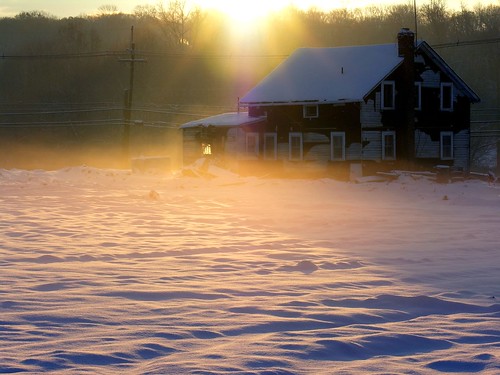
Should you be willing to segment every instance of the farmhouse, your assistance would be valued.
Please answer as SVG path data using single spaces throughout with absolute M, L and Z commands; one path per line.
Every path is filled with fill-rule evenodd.
M 196 127 L 193 122 L 183 125 L 185 162 L 189 162 L 195 155 L 210 152 L 225 159 L 232 159 L 232 166 L 243 172 L 271 166 L 285 171 L 318 170 L 335 174 L 366 173 L 397 168 L 428 169 L 438 165 L 465 171 L 469 169 L 470 121 L 470 105 L 480 100 L 474 92 L 425 41 L 415 42 L 414 32 L 403 28 L 397 35 L 397 43 L 378 45 L 325 48 L 301 48 L 297 50 L 241 99 L 241 105 L 248 108 L 248 113 L 226 114 L 219 117 L 201 120 Z

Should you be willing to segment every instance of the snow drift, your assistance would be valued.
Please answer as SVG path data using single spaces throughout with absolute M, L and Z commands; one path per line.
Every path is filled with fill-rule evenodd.
M 49 171 L 0 170 L 1 235 L 0 372 L 54 373 L 279 374 L 439 373 L 468 372 L 491 374 L 500 373 L 500 287 L 499 264 L 500 189 L 478 180 L 443 184 L 403 175 L 394 182 L 353 184 L 328 180 L 290 180 L 242 178 L 226 173 L 205 178 L 132 174 L 128 172 L 83 167 Z

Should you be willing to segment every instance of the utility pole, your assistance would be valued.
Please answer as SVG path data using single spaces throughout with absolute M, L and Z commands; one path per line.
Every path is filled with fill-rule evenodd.
M 119 62 L 125 62 L 130 63 L 129 80 L 129 86 L 128 90 L 125 90 L 124 97 L 124 109 L 123 113 L 124 121 L 124 126 L 122 143 L 124 164 L 128 167 L 130 162 L 130 129 L 131 115 L 133 95 L 134 81 L 134 71 L 136 62 L 146 62 L 146 59 L 137 59 L 135 54 L 134 31 L 134 27 L 131 25 L 130 50 L 129 48 L 130 57 L 125 59 L 119 59 Z

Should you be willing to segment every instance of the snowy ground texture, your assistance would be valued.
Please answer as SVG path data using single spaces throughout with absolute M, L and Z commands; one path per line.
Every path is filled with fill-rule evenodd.
M 500 373 L 500 188 L 478 180 L 443 184 L 405 175 L 392 182 L 346 183 L 328 179 L 294 180 L 242 178 L 222 173 L 211 179 L 175 176 L 143 175 L 122 171 L 78 167 L 52 171 L 0 170 L 0 312 L 0 373 L 151 374 L 373 374 Z

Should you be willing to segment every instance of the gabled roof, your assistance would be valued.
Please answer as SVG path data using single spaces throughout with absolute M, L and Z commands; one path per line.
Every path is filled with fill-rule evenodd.
M 453 70 L 434 50 L 425 42 L 425 41 L 421 41 L 418 47 L 419 51 L 427 55 L 439 68 L 442 71 L 451 79 L 453 83 L 472 103 L 476 103 L 480 101 L 479 97 Z
M 297 50 L 243 97 L 239 101 L 244 105 L 274 105 L 287 104 L 360 102 L 388 76 L 403 63 L 403 57 L 398 56 L 398 47 L 396 42 L 391 44 L 325 48 L 301 48 Z M 438 67 L 445 72 L 459 89 L 474 103 L 480 99 L 465 83 L 426 42 L 419 42 L 417 48 L 435 61 Z
M 181 129 L 187 128 L 215 126 L 216 127 L 232 127 L 239 126 L 248 125 L 263 121 L 265 120 L 265 117 L 250 117 L 248 112 L 232 112 L 230 113 L 226 113 L 196 120 L 186 123 L 180 126 Z
M 398 66 L 402 63 L 403 58 L 399 57 L 396 44 L 342 47 L 328 48 L 301 48 L 297 50 L 266 77 L 253 89 L 240 99 L 242 104 L 285 104 L 305 102 L 319 102 L 332 103 L 361 101 L 363 97 Z

